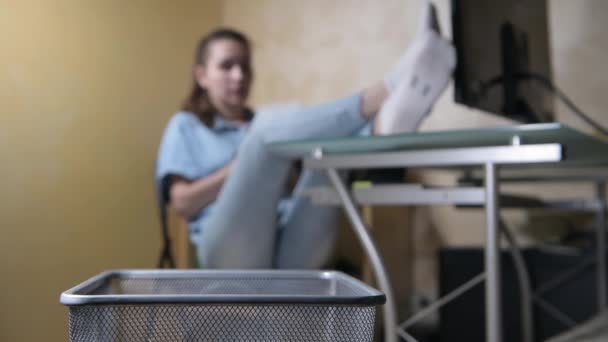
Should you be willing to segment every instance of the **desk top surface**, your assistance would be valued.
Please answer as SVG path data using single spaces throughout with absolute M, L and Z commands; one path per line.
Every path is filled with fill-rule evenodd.
M 297 158 L 308 156 L 317 148 L 321 148 L 326 155 L 361 154 L 375 152 L 386 152 L 457 148 L 512 145 L 514 140 L 519 140 L 520 145 L 558 143 L 565 147 L 567 164 L 582 165 L 608 165 L 608 142 L 585 134 L 559 123 L 546 123 L 509 126 L 504 127 L 437 131 L 400 134 L 384 136 L 360 136 L 332 139 L 304 140 L 276 143 L 271 145 L 272 150 L 281 155 Z

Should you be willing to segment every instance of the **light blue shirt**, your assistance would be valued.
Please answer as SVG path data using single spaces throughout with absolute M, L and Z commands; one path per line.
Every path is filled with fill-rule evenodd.
M 156 182 L 165 182 L 168 175 L 176 175 L 193 181 L 208 176 L 225 165 L 234 158 L 247 130 L 248 125 L 238 125 L 225 120 L 217 115 L 212 127 L 207 127 L 194 113 L 181 111 L 175 114 L 170 120 L 164 132 L 159 149 L 156 168 Z M 190 238 L 194 241 L 196 236 L 200 234 L 201 224 L 205 217 L 213 210 L 214 204 L 212 203 L 195 216 L 189 219 Z

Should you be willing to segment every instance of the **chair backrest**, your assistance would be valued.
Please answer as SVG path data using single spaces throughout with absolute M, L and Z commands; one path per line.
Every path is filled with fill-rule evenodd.
M 169 232 L 167 205 L 169 201 L 168 189 L 165 179 L 156 179 L 156 171 L 154 175 L 157 201 L 157 206 L 161 230 L 162 246 L 157 266 L 159 268 L 175 268 L 176 266 L 172 250 L 171 238 Z

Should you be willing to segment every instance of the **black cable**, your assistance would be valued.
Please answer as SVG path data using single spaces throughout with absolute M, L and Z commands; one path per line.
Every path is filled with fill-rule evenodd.
M 529 79 L 537 81 L 547 89 L 551 91 L 555 95 L 572 111 L 588 124 L 608 137 L 608 129 L 605 128 L 585 114 L 559 89 L 548 79 L 542 75 L 531 73 L 522 73 L 517 75 L 523 79 Z
M 519 80 L 531 80 L 539 82 L 543 86 L 550 91 L 556 96 L 574 113 L 580 118 L 598 131 L 607 136 L 608 136 L 608 129 L 602 126 L 580 110 L 568 97 L 547 78 L 539 74 L 531 73 L 517 73 L 515 77 Z M 487 81 L 481 84 L 480 93 L 483 97 L 488 90 L 504 82 L 504 78 L 502 75 L 494 77 Z

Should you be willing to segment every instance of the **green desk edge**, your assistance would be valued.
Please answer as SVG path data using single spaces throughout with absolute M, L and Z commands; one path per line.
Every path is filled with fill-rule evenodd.
M 363 154 L 364 153 L 406 151 L 432 149 L 440 149 L 511 145 L 515 136 L 519 137 L 520 144 L 536 144 L 559 143 L 565 147 L 566 164 L 575 165 L 608 165 L 608 141 L 604 141 L 580 132 L 560 123 L 541 123 L 489 128 L 435 131 L 377 136 L 356 136 L 341 138 L 287 141 L 270 144 L 271 151 L 280 155 L 293 158 L 300 158 L 310 156 L 315 149 L 321 148 L 325 155 Z

